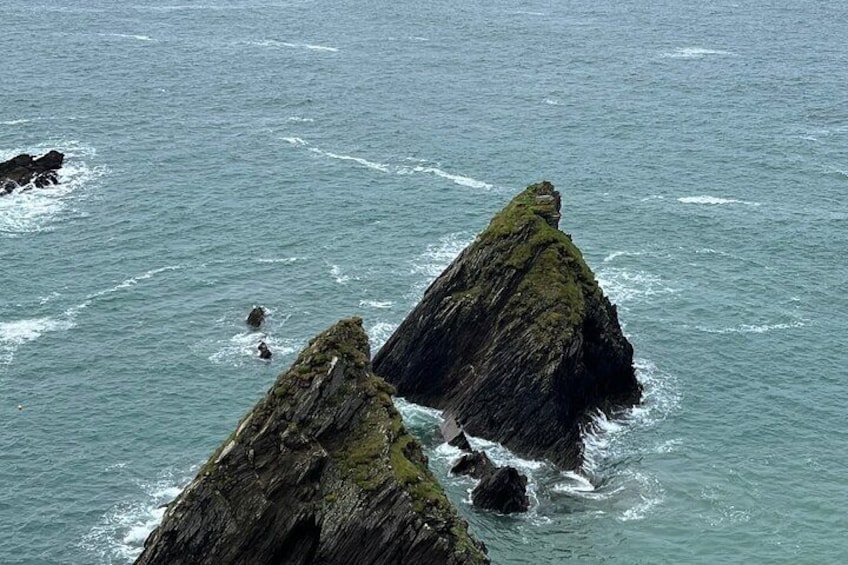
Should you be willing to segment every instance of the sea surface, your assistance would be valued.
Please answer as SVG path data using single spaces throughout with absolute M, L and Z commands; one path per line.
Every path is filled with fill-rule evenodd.
M 587 473 L 580 477 L 474 439 L 530 476 L 532 508 L 526 515 L 504 517 L 474 510 L 468 502 L 472 481 L 446 474 L 455 452 L 435 439 L 439 412 L 400 402 L 406 422 L 425 442 L 434 470 L 496 564 L 848 563 L 848 434 L 845 427 L 848 301 L 848 3 L 815 1 L 392 1 L 3 0 L 0 11 L 0 159 L 57 148 L 67 154 L 61 187 L 0 198 L 0 564 L 131 564 L 163 509 L 310 338 L 344 316 L 361 315 L 376 351 L 415 304 L 427 286 L 510 198 L 531 182 L 548 179 L 563 192 L 563 229 L 572 234 L 618 311 L 635 351 L 646 403 L 614 421 L 599 417 L 586 429 Z M 248 330 L 243 320 L 254 303 L 269 308 L 269 323 L 261 333 Z M 254 355 L 261 338 L 275 351 L 270 365 Z

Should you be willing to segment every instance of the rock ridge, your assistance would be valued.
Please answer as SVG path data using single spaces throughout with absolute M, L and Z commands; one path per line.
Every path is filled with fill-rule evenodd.
M 312 340 L 288 371 L 280 375 L 265 396 L 248 413 L 181 494 L 168 507 L 160 526 L 150 535 L 136 564 L 236 564 L 409 565 L 439 563 L 452 565 L 489 563 L 484 545 L 469 536 L 466 524 L 457 514 L 427 466 L 420 444 L 407 432 L 391 398 L 394 389 L 371 372 L 368 340 L 359 318 L 344 319 Z
M 64 155 L 58 151 L 52 150 L 38 159 L 26 154 L 22 154 L 0 164 L 0 197 L 12 193 L 15 189 L 31 185 L 37 188 L 43 188 L 58 183 L 56 172 L 63 165 Z

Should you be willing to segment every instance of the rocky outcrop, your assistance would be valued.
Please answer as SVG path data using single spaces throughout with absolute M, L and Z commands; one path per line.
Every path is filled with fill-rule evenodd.
M 264 360 L 270 360 L 272 356 L 272 352 L 265 342 L 261 341 L 258 346 L 257 349 L 259 353 L 259 357 Z
M 493 472 L 486 474 L 472 492 L 472 501 L 475 506 L 482 508 L 496 511 L 505 514 L 526 511 L 529 507 L 529 500 L 526 494 L 527 477 L 519 473 L 514 467 L 500 467 Z
M 451 474 L 470 476 L 477 479 L 481 479 L 488 474 L 493 473 L 497 468 L 483 451 L 473 451 L 462 455 L 458 461 L 453 465 L 450 471 Z
M 254 306 L 250 312 L 245 322 L 250 326 L 254 328 L 259 328 L 263 324 L 265 317 L 265 310 L 260 306 Z
M 358 319 L 343 320 L 312 340 L 288 371 L 280 375 L 268 393 L 255 406 L 166 511 L 161 525 L 150 535 L 136 564 L 342 565 L 347 564 L 488 564 L 483 545 L 469 537 L 466 523 L 459 518 L 427 466 L 420 444 L 407 432 L 391 399 L 392 388 L 371 372 L 368 340 Z
M 578 469 L 582 463 L 580 427 L 594 410 L 609 412 L 640 402 L 641 392 L 632 364 L 632 348 L 621 332 L 615 307 L 608 301 L 572 239 L 557 228 L 561 216 L 560 195 L 549 182 L 529 186 L 493 218 L 487 229 L 434 281 L 416 307 L 374 358 L 374 370 L 396 386 L 398 394 L 413 402 L 447 410 L 458 419 L 469 434 L 502 443 L 516 453 L 535 458 L 546 458 L 566 468 Z
M 0 164 L 0 197 L 8 194 L 20 187 L 30 187 L 43 188 L 58 183 L 56 172 L 63 165 L 64 155 L 58 151 L 52 150 L 43 156 L 37 159 L 27 154 L 22 154 Z
M 452 446 L 456 447 L 463 451 L 471 451 L 471 447 L 466 436 L 453 416 L 447 415 L 440 426 L 440 432 L 445 442 Z

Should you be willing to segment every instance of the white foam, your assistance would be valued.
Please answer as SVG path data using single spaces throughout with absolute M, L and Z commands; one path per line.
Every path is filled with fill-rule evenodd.
M 308 142 L 307 142 L 301 138 L 297 137 L 284 137 L 283 140 L 293 145 L 298 146 L 304 146 L 308 145 Z
M 603 260 L 604 263 L 610 262 L 620 257 L 629 256 L 636 257 L 645 255 L 649 252 L 643 251 L 637 251 L 633 252 L 629 251 L 616 251 L 606 256 Z
M 314 122 L 314 118 L 305 118 L 298 116 L 290 116 L 286 119 L 291 122 L 302 123 L 310 123 Z
M 250 41 L 240 42 L 243 44 L 261 47 L 282 47 L 294 49 L 302 49 L 323 52 L 337 53 L 339 49 L 335 47 L 320 45 L 316 44 L 287 42 L 271 39 L 266 39 L 264 40 Z
M 677 293 L 681 290 L 671 287 L 660 277 L 642 270 L 633 270 L 618 267 L 604 266 L 597 271 L 596 275 L 597 281 L 611 301 L 620 305 L 630 302 L 643 302 L 647 299 L 660 295 Z
M 426 251 L 413 262 L 412 269 L 412 273 L 419 273 L 424 274 L 431 278 L 437 277 L 459 254 L 462 250 L 470 244 L 473 239 L 467 232 L 456 232 L 441 237 L 439 243 L 428 245 Z M 425 284 L 429 284 L 428 280 Z
M 544 103 L 548 105 L 556 106 L 560 105 L 560 104 L 559 100 L 550 98 L 546 98 L 545 100 L 544 98 Z
M 185 476 L 180 480 L 170 477 L 149 484 L 139 484 L 141 492 L 132 499 L 118 503 L 102 516 L 98 524 L 91 529 L 82 539 L 80 546 L 87 551 L 100 557 L 103 562 L 131 562 L 142 552 L 144 542 L 149 535 L 159 524 L 166 510 L 163 506 L 177 497 L 188 480 Z M 122 472 L 121 467 L 112 469 L 116 472 Z
M 146 35 L 131 34 L 111 33 L 106 34 L 98 34 L 104 36 L 131 39 L 148 42 L 155 42 L 156 40 Z
M 272 336 L 260 331 L 242 331 L 223 341 L 214 342 L 215 351 L 207 357 L 209 361 L 217 365 L 239 367 L 259 359 L 257 347 L 260 341 L 265 341 L 275 357 L 288 355 L 296 352 L 301 348 L 302 344 L 299 340 Z M 204 349 L 208 346 L 208 342 L 199 345 Z M 197 345 L 191 349 L 196 349 Z
M 161 273 L 183 269 L 184 265 L 171 265 L 149 270 L 142 274 L 125 279 L 117 285 L 108 288 L 88 295 L 86 299 L 91 300 L 105 296 L 136 285 L 142 281 L 150 279 Z
M 679 202 L 687 204 L 712 205 L 740 204 L 752 206 L 759 206 L 760 204 L 756 202 L 752 202 L 729 198 L 724 198 L 706 195 L 700 196 L 682 197 L 677 199 Z
M 347 155 L 337 154 L 312 147 L 309 150 L 315 153 L 335 159 L 345 161 L 351 161 L 371 169 L 386 173 L 390 172 L 389 165 L 379 163 L 367 160 L 363 158 Z
M 83 146 L 73 141 L 59 141 L 52 145 L 61 148 L 66 158 L 62 168 L 57 171 L 58 184 L 42 189 L 27 187 L 29 190 L 16 189 L 12 194 L 0 197 L 0 233 L 9 237 L 18 237 L 24 234 L 51 230 L 52 222 L 68 209 L 72 197 L 82 189 L 93 185 L 107 170 L 102 167 L 92 167 L 80 158 L 93 157 L 96 153 L 93 148 Z M 10 150 L 0 150 L 0 162 L 7 160 L 19 154 L 26 153 L 34 155 L 42 155 L 53 147 L 44 145 Z
M 417 165 L 410 170 L 413 172 L 431 174 L 449 180 L 458 185 L 478 189 L 484 189 L 489 190 L 493 188 L 493 185 L 470 177 L 449 173 L 439 168 L 431 166 L 427 166 Z
M 351 278 L 349 275 L 342 274 L 341 268 L 337 265 L 331 265 L 330 273 L 333 278 L 337 284 L 347 284 Z
M 75 325 L 72 320 L 63 320 L 46 317 L 41 318 L 25 319 L 7 322 L 0 322 L 0 366 L 9 365 L 13 362 L 15 353 L 21 345 L 37 339 L 44 334 L 50 332 L 70 330 Z
M 783 330 L 799 328 L 809 325 L 809 320 L 795 320 L 795 321 L 783 323 L 763 324 L 756 325 L 748 324 L 744 324 L 737 326 L 721 328 L 713 328 L 705 326 L 696 326 L 697 330 L 707 333 L 718 334 L 745 334 L 749 333 L 760 334 L 766 333 L 777 330 Z
M 372 351 L 376 351 L 380 349 L 394 332 L 398 325 L 393 323 L 383 322 L 378 322 L 367 331 L 372 347 Z
M 683 47 L 681 48 L 677 48 L 671 52 L 664 52 L 661 56 L 666 58 L 687 59 L 699 59 L 707 56 L 720 55 L 733 55 L 733 53 L 722 50 L 709 49 L 698 47 Z
M 29 123 L 33 120 L 27 119 L 15 119 L 17 120 L 0 121 L 0 125 L 8 125 L 8 126 L 25 124 Z
M 290 264 L 295 262 L 299 259 L 296 257 L 285 257 L 281 258 L 259 258 L 255 261 L 259 263 L 272 264 Z
M 362 307 L 367 307 L 381 309 L 390 309 L 394 305 L 393 301 L 362 300 L 361 300 L 360 299 L 359 305 Z

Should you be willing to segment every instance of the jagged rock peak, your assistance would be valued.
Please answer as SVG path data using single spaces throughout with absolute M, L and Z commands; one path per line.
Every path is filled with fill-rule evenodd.
M 466 523 L 459 518 L 427 466 L 420 444 L 407 432 L 390 396 L 394 389 L 371 372 L 368 339 L 358 318 L 343 320 L 313 339 L 288 371 L 280 375 L 272 387 L 240 423 L 168 509 L 159 528 L 150 535 L 136 564 L 348 565 L 359 564 L 383 565 L 444 563 L 453 565 L 489 563 L 484 546 L 469 536 Z
M 610 304 L 571 238 L 556 228 L 560 218 L 560 195 L 549 182 L 530 185 L 493 218 L 489 225 L 430 286 L 419 303 L 374 358 L 374 371 L 396 386 L 398 394 L 414 402 L 450 411 L 470 434 L 503 443 L 512 450 L 528 457 L 545 458 L 568 468 L 578 469 L 583 461 L 580 427 L 596 409 L 609 413 L 639 402 L 642 393 L 632 365 L 632 348 L 621 332 L 615 307 Z

